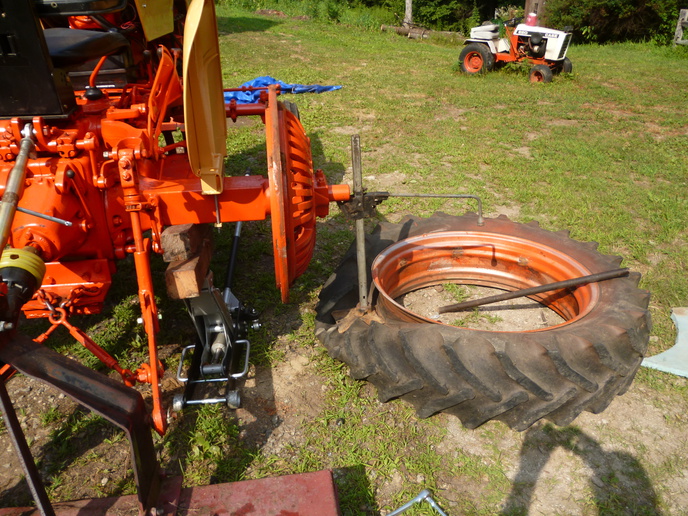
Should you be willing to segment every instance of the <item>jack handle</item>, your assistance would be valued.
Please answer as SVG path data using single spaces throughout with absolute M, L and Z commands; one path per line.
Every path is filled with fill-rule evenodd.
M 368 311 L 370 305 L 367 281 L 368 271 L 366 256 L 364 219 L 373 216 L 376 206 L 391 197 L 423 198 L 476 199 L 478 206 L 478 226 L 484 226 L 484 221 L 482 211 L 482 201 L 478 196 L 465 194 L 395 194 L 387 192 L 366 192 L 363 186 L 362 175 L 360 136 L 356 134 L 351 137 L 352 168 L 353 176 L 353 194 L 348 201 L 339 201 L 338 205 L 345 215 L 351 219 L 355 220 L 356 247 L 359 299 L 358 309 L 363 312 Z

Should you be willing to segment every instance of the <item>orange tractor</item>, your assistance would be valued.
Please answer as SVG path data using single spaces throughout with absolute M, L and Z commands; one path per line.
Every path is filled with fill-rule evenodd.
M 203 227 L 271 219 L 276 284 L 286 302 L 291 284 L 307 268 L 315 245 L 316 217 L 324 217 L 335 200 L 356 222 L 356 243 L 323 288 L 316 311 L 316 334 L 332 356 L 349 364 L 352 376 L 373 382 L 382 401 L 399 398 L 412 402 L 421 418 L 446 410 L 471 429 L 496 418 L 521 431 L 543 418 L 566 426 L 583 411 L 600 412 L 630 385 L 648 346 L 650 325 L 648 293 L 636 288 L 641 275 L 617 268 L 622 259 L 597 253 L 596 246 L 503 217 L 483 218 L 480 200 L 474 196 L 407 193 L 396 196 L 475 198 L 479 212 L 456 217 L 443 214 L 382 224 L 366 238 L 362 219 L 392 193 L 363 191 L 359 137 L 352 138 L 353 193 L 347 185 L 329 185 L 322 171 L 313 170 L 309 141 L 292 104 L 278 102 L 279 86 L 257 87 L 258 101 L 249 104 L 225 103 L 213 0 L 15 0 L 0 2 L 0 239 L 0 397 L 5 424 L 19 452 L 29 486 L 42 514 L 53 512 L 3 381 L 16 370 L 52 385 L 124 430 L 130 440 L 139 511 L 161 508 L 161 493 L 173 493 L 171 507 L 194 506 L 193 496 L 163 486 L 150 430 L 166 432 L 168 410 L 201 403 L 240 404 L 235 382 L 247 373 L 250 347 L 247 331 L 256 324 L 256 314 L 238 301 L 226 280 L 224 290 L 214 287 L 208 267 L 210 248 Z M 407 292 L 448 282 L 506 290 L 514 297 L 528 296 L 562 318 L 552 326 L 521 331 L 488 331 L 456 326 L 415 313 L 398 302 Z M 148 361 L 133 371 L 125 368 L 69 320 L 72 315 L 101 312 L 118 261 L 131 255 L 135 266 L 142 323 L 148 340 Z M 461 57 L 466 72 L 475 73 L 514 59 L 530 60 L 542 74 L 571 69 L 565 57 L 569 37 L 534 25 L 516 26 L 510 42 L 500 42 L 494 27 L 476 31 Z M 184 300 L 198 334 L 198 343 L 183 351 L 177 378 L 187 386 L 170 407 L 163 406 L 160 383 L 163 372 L 156 341 L 160 323 L 150 267 L 153 252 L 171 262 L 165 277 L 170 296 Z M 256 115 L 266 124 L 267 176 L 230 176 L 225 169 L 226 119 Z M 272 493 L 278 504 L 270 514 L 285 513 L 288 498 L 290 514 L 338 514 L 331 475 L 311 477 L 309 498 L 298 485 L 260 487 L 261 501 Z M 60 325 L 122 378 L 118 382 L 42 345 Z M 47 318 L 51 324 L 46 332 L 33 340 L 16 330 L 21 312 L 28 318 Z M 225 386 L 221 398 L 196 397 L 195 388 L 204 384 Z M 149 410 L 135 384 L 149 384 L 152 406 Z M 204 508 L 221 491 L 205 491 Z M 228 506 L 218 506 L 208 513 L 230 513 Z M 236 246 L 227 262 L 233 271 Z M 467 308 L 447 305 L 446 312 Z M 493 295 L 478 304 L 494 303 Z
M 150 268 L 151 254 L 164 254 L 187 275 L 180 287 L 172 274 L 171 292 L 184 299 L 198 331 L 200 343 L 192 348 L 192 369 L 180 380 L 187 382 L 187 392 L 175 401 L 176 409 L 198 401 L 191 398 L 194 384 L 225 381 L 227 394 L 220 400 L 236 406 L 239 401 L 232 383 L 246 372 L 250 344 L 245 336 L 256 315 L 237 301 L 228 286 L 223 293 L 213 285 L 207 266 L 208 245 L 197 225 L 272 219 L 277 287 L 286 302 L 291 283 L 306 269 L 314 249 L 316 216 L 327 216 L 330 202 L 350 199 L 349 186 L 329 186 L 322 171 L 313 171 L 309 140 L 298 118 L 278 99 L 279 87 L 262 88 L 258 103 L 224 103 L 214 4 L 212 0 L 16 0 L 0 3 L 0 168 L 2 257 L 0 261 L 0 359 L 5 380 L 15 369 L 52 384 L 126 430 L 132 441 L 141 508 L 150 507 L 155 496 L 155 462 L 149 427 L 164 435 L 169 407 L 162 405 L 160 384 L 163 368 L 157 354 L 158 313 Z M 71 315 L 100 313 L 119 259 L 134 256 L 142 323 L 147 337 L 149 360 L 134 371 L 126 369 L 69 320 Z M 266 126 L 267 175 L 229 177 L 225 171 L 226 117 L 259 116 Z M 123 385 L 87 369 L 41 345 L 59 325 L 122 377 Z M 28 318 L 48 318 L 52 326 L 33 341 L 16 332 L 20 311 Z M 151 385 L 152 410 L 149 414 L 139 393 L 130 387 L 138 383 Z M 33 486 L 41 481 L 28 471 Z M 186 282 L 190 273 L 194 281 L 190 288 Z

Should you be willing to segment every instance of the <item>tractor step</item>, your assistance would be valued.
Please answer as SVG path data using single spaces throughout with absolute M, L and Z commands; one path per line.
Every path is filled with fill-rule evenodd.
M 253 516 L 273 516 L 279 514 L 293 514 L 301 516 L 341 516 L 331 469 L 314 472 L 278 477 L 186 488 L 181 489 L 181 477 L 173 477 L 164 481 L 157 516 L 180 516 L 192 514 L 249 514 Z M 75 516 L 79 514 L 138 514 L 138 499 L 135 494 L 119 497 L 55 503 L 52 508 L 57 516 Z M 40 514 L 36 508 L 0 508 L 0 516 L 27 516 Z

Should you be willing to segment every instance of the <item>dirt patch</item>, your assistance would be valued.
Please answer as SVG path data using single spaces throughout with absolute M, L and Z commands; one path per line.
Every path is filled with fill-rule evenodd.
M 466 301 L 479 299 L 504 293 L 502 290 L 468 285 L 438 285 L 417 290 L 404 295 L 399 302 L 407 309 L 423 317 L 449 325 L 492 331 L 526 331 L 540 329 L 562 323 L 563 319 L 554 312 L 537 302 L 522 298 L 508 300 L 458 312 L 438 313 L 438 308 Z
M 501 501 L 489 513 L 514 514 L 618 514 L 603 509 L 615 499 L 623 499 L 629 510 L 624 514 L 682 514 L 688 503 L 688 469 L 680 459 L 688 456 L 688 443 L 685 438 L 686 404 L 675 395 L 660 395 L 636 383 L 625 396 L 617 398 L 602 415 L 582 414 L 570 427 L 556 427 L 542 421 L 523 433 L 512 431 L 500 422 L 491 422 L 474 431 L 463 428 L 457 418 L 443 414 L 432 417 L 445 436 L 434 450 L 444 463 L 435 473 L 438 485 L 434 494 L 448 514 L 463 514 L 488 499 Z M 127 441 L 108 424 L 93 420 L 68 399 L 41 383 L 19 376 L 9 381 L 8 388 L 44 477 L 61 480 L 49 488 L 52 500 L 78 499 L 130 493 L 134 489 Z M 255 447 L 260 453 L 289 464 L 310 442 L 306 423 L 323 416 L 327 388 L 317 369 L 316 348 L 296 347 L 284 340 L 276 345 L 285 354 L 273 367 L 253 367 L 242 389 L 243 407 L 227 417 L 237 417 L 242 446 Z M 30 497 L 6 431 L 0 435 L 0 506 L 29 505 Z M 395 496 L 411 481 L 419 493 L 429 479 L 415 475 L 410 479 L 402 467 L 388 477 L 377 476 L 374 468 L 364 468 L 367 477 L 374 487 L 375 505 L 347 514 L 386 514 L 378 508 L 398 506 Z M 375 390 L 367 385 L 360 394 L 370 400 L 371 413 L 389 410 L 375 401 Z M 50 421 L 45 416 L 53 406 L 78 424 L 67 425 L 66 420 Z M 169 455 L 162 464 L 174 472 L 179 457 Z M 249 479 L 256 473 L 250 465 L 242 474 Z M 492 472 L 496 469 L 503 471 L 503 477 Z M 60 476 L 62 469 L 70 474 Z

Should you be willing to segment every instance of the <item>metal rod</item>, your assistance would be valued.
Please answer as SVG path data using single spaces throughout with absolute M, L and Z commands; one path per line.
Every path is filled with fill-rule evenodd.
M 23 137 L 20 143 L 20 147 L 19 152 L 16 158 L 14 167 L 10 171 L 0 206 L 0 250 L 5 249 L 9 237 L 13 220 L 20 197 L 22 187 L 24 183 L 28 164 L 29 155 L 34 148 L 34 143 L 31 138 L 32 130 L 32 124 L 26 124 L 23 133 Z
M 34 500 L 41 515 L 48 516 L 55 514 L 27 442 L 12 404 L 6 389 L 4 381 L 0 381 L 0 406 L 5 424 L 8 430 L 10 438 L 13 443 L 19 457 L 28 484 Z
M 482 202 L 480 198 L 475 195 L 463 194 L 432 194 L 410 193 L 404 193 L 400 194 L 396 193 L 389 193 L 388 195 L 391 197 L 423 198 L 468 198 L 475 199 L 478 204 L 478 220 L 477 224 L 480 226 L 484 226 L 484 221 L 482 211 Z
M 360 310 L 364 311 L 368 311 L 368 303 L 367 268 L 365 242 L 365 222 L 363 218 L 359 218 L 355 220 L 356 236 L 356 250 L 358 275 L 359 305 Z M 363 203 L 363 195 L 362 172 L 361 160 L 360 135 L 352 135 L 351 139 L 353 179 L 353 192 L 362 207 Z
M 28 209 L 16 206 L 16 211 L 37 217 L 42 219 L 47 220 L 58 223 L 65 226 L 70 227 L 74 224 L 69 221 L 48 215 Z M 0 206 L 2 203 L 0 200 Z
M 227 273 L 225 280 L 224 288 L 229 289 L 231 288 L 236 267 L 236 262 L 238 253 L 240 237 L 242 228 L 242 221 L 237 221 L 235 227 L 234 238 L 232 244 L 230 259 L 228 266 Z
M 242 228 L 242 221 L 237 221 L 236 223 L 230 258 L 227 268 L 223 292 L 223 301 L 232 309 L 239 308 L 240 302 L 232 292 L 231 288 L 236 267 L 236 263 L 238 255 L 239 245 Z M 249 177 L 249 172 L 244 175 Z
M 72 398 L 78 403 L 103 417 L 123 430 L 130 442 L 131 462 L 137 488 L 140 513 L 156 506 L 160 487 L 159 465 L 151 433 L 148 410 L 141 394 L 120 382 L 93 370 L 18 333 L 10 339 L 0 333 L 0 361 L 11 365 L 17 370 L 26 375 L 51 385 Z
M 409 509 L 415 504 L 420 502 L 425 501 L 441 516 L 448 516 L 439 506 L 433 499 L 429 490 L 424 489 L 420 494 L 413 499 L 397 509 L 387 515 L 388 516 L 396 516 L 401 514 L 405 512 Z
M 455 304 L 445 306 L 438 308 L 438 313 L 444 313 L 453 312 L 493 303 L 547 292 L 560 289 L 576 287 L 587 284 L 625 276 L 629 274 L 629 268 L 622 268 L 571 279 L 547 284 L 514 291 L 475 300 L 471 300 Z

